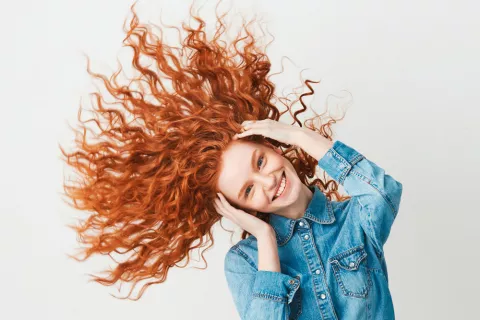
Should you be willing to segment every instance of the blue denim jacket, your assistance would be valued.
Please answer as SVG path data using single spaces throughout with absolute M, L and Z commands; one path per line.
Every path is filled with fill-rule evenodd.
M 224 269 L 228 286 L 241 319 L 247 320 L 322 319 L 394 319 L 394 309 L 388 285 L 388 275 L 383 248 L 399 209 L 403 185 L 389 175 L 381 168 L 354 149 L 337 140 L 324 156 L 318 161 L 318 165 L 332 178 L 344 187 L 351 199 L 341 202 L 329 201 L 317 187 L 310 187 L 313 196 L 302 218 L 294 220 L 271 213 L 270 223 L 275 231 L 281 268 L 281 272 L 258 270 L 257 239 L 252 235 L 234 245 L 225 256 Z

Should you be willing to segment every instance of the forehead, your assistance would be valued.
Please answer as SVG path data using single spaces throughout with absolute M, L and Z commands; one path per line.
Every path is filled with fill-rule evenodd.
M 220 189 L 224 194 L 227 190 L 234 191 L 238 191 L 244 178 L 251 170 L 251 157 L 255 149 L 263 150 L 263 146 L 257 143 L 241 141 L 232 141 L 226 150 L 222 153 L 222 165 L 220 169 L 219 184 Z
M 240 165 L 246 161 L 250 161 L 252 153 L 257 149 L 261 149 L 261 145 L 252 142 L 238 141 L 233 141 L 223 153 L 222 156 L 223 167 L 222 173 L 226 169 L 234 168 Z

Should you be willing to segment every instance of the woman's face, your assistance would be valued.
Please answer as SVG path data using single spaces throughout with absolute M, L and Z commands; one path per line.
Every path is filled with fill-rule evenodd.
M 235 204 L 239 207 L 249 210 L 281 214 L 291 211 L 298 199 L 310 191 L 299 179 L 291 163 L 281 155 L 281 151 L 253 142 L 233 140 L 222 155 L 223 165 L 221 169 L 218 185 L 219 190 L 231 204 Z M 286 186 L 278 199 L 276 195 L 283 178 L 284 173 L 286 178 Z

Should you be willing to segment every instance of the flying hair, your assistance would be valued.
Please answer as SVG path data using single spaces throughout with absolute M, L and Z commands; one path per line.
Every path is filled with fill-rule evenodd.
M 209 41 L 205 31 L 205 22 L 190 9 L 190 13 L 199 26 L 195 28 L 182 24 L 183 33 L 177 28 L 181 46 L 175 47 L 164 44 L 162 29 L 152 24 L 141 24 L 134 10 L 135 2 L 131 7 L 132 16 L 128 27 L 124 25 L 125 37 L 122 43 L 133 50 L 132 64 L 136 75 L 123 84 L 117 80 L 123 66 L 109 78 L 90 69 L 90 60 L 87 55 L 87 71 L 93 78 L 101 80 L 115 102 L 108 102 L 100 92 L 92 92 L 93 102 L 92 118 L 82 120 L 82 105 L 78 111 L 78 128 L 71 128 L 75 134 L 75 147 L 68 151 L 60 145 L 63 161 L 72 168 L 78 179 L 62 182 L 69 206 L 87 213 L 87 218 L 80 221 L 78 225 L 68 225 L 77 233 L 82 255 L 69 255 L 73 260 L 84 261 L 95 254 L 108 255 L 115 263 L 113 270 L 105 271 L 106 277 L 92 275 L 94 281 L 109 287 L 120 281 L 132 284 L 128 295 L 122 299 L 129 298 L 139 281 L 152 280 L 143 285 L 136 300 L 140 299 L 149 285 L 165 282 L 169 268 L 188 266 L 191 251 L 201 249 L 202 260 L 207 264 L 202 252 L 213 246 L 212 228 L 222 217 L 213 206 L 216 193 L 222 154 L 245 120 L 279 119 L 287 112 L 293 119 L 292 125 L 305 126 L 332 140 L 331 126 L 338 120 L 331 118 L 323 124 L 315 126 L 314 121 L 323 115 L 318 115 L 302 123 L 297 116 L 307 110 L 303 98 L 314 94 L 310 79 L 304 82 L 309 90 L 293 101 L 275 96 L 275 85 L 267 76 L 270 72 L 271 64 L 263 48 L 257 45 L 254 35 L 244 22 L 238 35 L 230 44 L 220 39 L 226 29 L 223 17 L 216 14 L 218 29 Z M 318 161 L 296 146 L 284 144 L 269 138 L 253 135 L 242 139 L 281 149 L 282 155 L 291 162 L 302 184 L 319 187 L 329 199 L 345 200 L 350 197 L 339 195 L 337 181 L 316 178 Z M 270 214 L 258 212 L 256 216 L 268 223 Z M 302 105 L 297 111 L 292 107 L 298 101 Z M 286 110 L 281 112 L 275 103 L 285 106 Z M 251 236 L 244 229 L 241 239 Z M 122 261 L 117 261 L 113 254 L 122 257 Z

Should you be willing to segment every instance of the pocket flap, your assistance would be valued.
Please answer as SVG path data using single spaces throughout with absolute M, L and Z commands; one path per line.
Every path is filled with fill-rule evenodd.
M 361 245 L 347 250 L 340 253 L 328 259 L 330 263 L 335 263 L 344 269 L 349 270 L 358 270 L 359 266 L 363 259 L 367 257 L 367 253 L 364 249 L 363 245 Z

